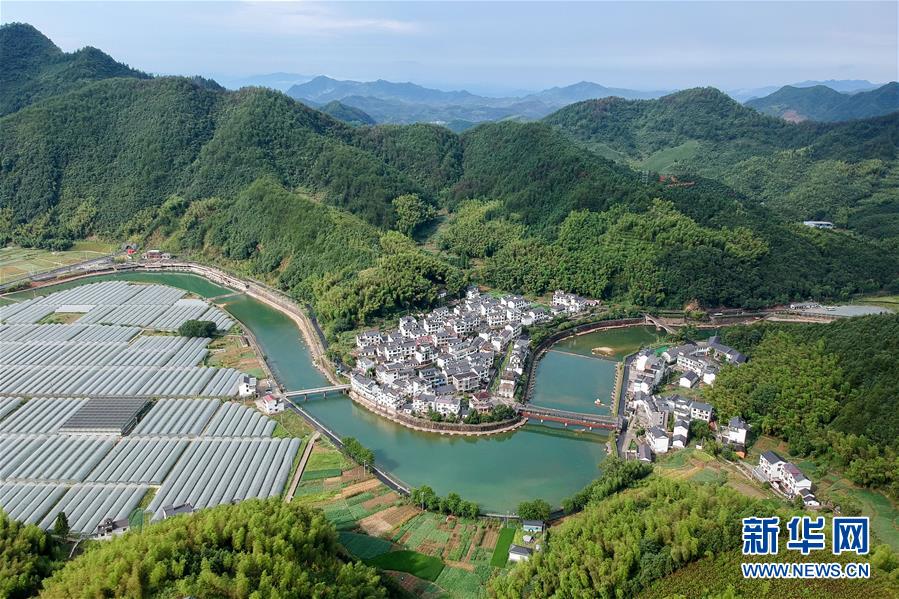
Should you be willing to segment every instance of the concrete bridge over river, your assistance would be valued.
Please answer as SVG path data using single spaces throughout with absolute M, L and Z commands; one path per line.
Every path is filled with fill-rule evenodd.
M 676 332 L 675 328 L 667 324 L 660 319 L 651 315 L 647 313 L 644 313 L 644 317 L 647 324 L 654 325 L 657 329 L 661 328 L 667 333 L 672 334 Z
M 518 413 L 524 418 L 531 420 L 557 422 L 565 425 L 582 426 L 589 430 L 600 429 L 618 431 L 622 425 L 622 419 L 617 416 L 582 413 L 527 404 L 517 408 Z
M 320 395 L 324 397 L 333 392 L 347 393 L 351 385 L 330 385 L 332 386 L 327 386 L 284 392 L 282 395 L 287 398 L 297 398 L 308 399 L 309 396 L 315 396 Z

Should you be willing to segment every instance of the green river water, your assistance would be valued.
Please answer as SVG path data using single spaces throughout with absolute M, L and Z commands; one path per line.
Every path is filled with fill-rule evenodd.
M 598 475 L 609 437 L 600 434 L 570 431 L 557 426 L 529 424 L 512 433 L 481 437 L 453 437 L 413 431 L 364 410 L 343 395 L 308 401 L 302 406 L 339 436 L 353 436 L 375 452 L 377 463 L 409 486 L 430 485 L 441 495 L 454 491 L 467 499 L 478 502 L 484 510 L 500 512 L 514 511 L 520 501 L 541 497 L 557 507 L 562 499 L 578 490 Z M 46 293 L 86 283 L 113 279 L 164 284 L 178 287 L 219 303 L 254 333 L 274 373 L 289 390 L 327 385 L 324 376 L 314 367 L 298 329 L 287 316 L 243 294 L 235 293 L 195 275 L 178 273 L 125 273 L 73 281 L 41 290 Z M 648 326 L 599 332 L 565 340 L 546 353 L 537 370 L 533 403 L 557 408 L 608 413 L 615 375 L 615 362 L 591 356 L 591 347 L 603 346 L 614 347 L 616 355 L 624 355 L 657 338 L 654 330 Z M 605 403 L 601 408 L 593 404 L 598 397 Z M 30 297 L 33 292 L 20 292 L 19 297 Z

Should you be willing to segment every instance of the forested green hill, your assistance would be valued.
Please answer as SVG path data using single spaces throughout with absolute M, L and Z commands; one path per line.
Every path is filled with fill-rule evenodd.
M 899 371 L 894 357 L 899 353 L 899 315 L 891 314 L 845 319 L 826 325 L 769 324 L 730 328 L 725 331 L 724 340 L 752 356 L 746 367 L 724 369 L 707 395 L 722 420 L 739 414 L 756 426 L 758 431 L 776 435 L 789 442 L 791 450 L 798 454 L 814 454 L 845 468 L 849 477 L 858 484 L 880 487 L 894 497 L 899 497 L 899 400 L 895 391 L 899 386 Z
M 632 488 L 609 494 L 595 494 L 583 511 L 553 529 L 547 545 L 529 560 L 516 564 L 509 573 L 492 579 L 488 590 L 490 596 L 499 599 L 558 597 L 638 597 L 647 587 L 656 591 L 650 597 L 706 597 L 710 598 L 810 596 L 822 598 L 867 597 L 886 598 L 894 596 L 898 586 L 895 554 L 886 546 L 872 547 L 872 579 L 867 582 L 831 580 L 803 581 L 800 595 L 794 580 L 782 585 L 773 581 L 756 581 L 739 585 L 746 588 L 747 595 L 726 594 L 726 580 L 742 581 L 739 563 L 765 560 L 741 555 L 741 518 L 777 515 L 785 522 L 791 514 L 780 502 L 752 500 L 718 483 L 686 483 L 652 475 Z M 694 572 L 694 562 L 714 561 L 723 569 L 713 577 Z M 786 551 L 782 540 L 779 561 L 798 561 L 798 552 Z M 663 583 L 673 574 L 678 583 L 675 590 Z M 858 556 L 845 556 L 832 561 L 859 560 Z M 771 585 L 776 585 L 780 594 L 768 591 Z M 847 587 L 857 590 L 858 594 L 847 594 Z
M 454 294 L 469 278 L 502 289 L 540 294 L 558 287 L 609 300 L 678 307 L 695 299 L 706 305 L 756 306 L 806 297 L 843 297 L 899 284 L 898 249 L 846 233 L 812 231 L 777 218 L 779 187 L 773 183 L 762 191 L 739 177 L 727 181 L 739 191 L 711 178 L 693 177 L 688 185 L 658 180 L 585 150 L 562 125 L 506 122 L 480 125 L 460 136 L 435 125 L 352 127 L 276 92 L 254 87 L 230 93 L 211 81 L 176 77 L 124 77 L 95 81 L 88 77 L 75 87 L 0 118 L 0 238 L 26 245 L 63 248 L 70 240 L 90 234 L 154 243 L 175 252 L 227 263 L 228 267 L 260 277 L 313 304 L 331 332 L 353 327 L 394 310 L 433 303 L 443 290 Z M 815 158 L 855 140 L 846 154 L 877 155 L 895 132 L 889 123 L 859 121 L 841 129 L 796 127 L 745 108 L 706 88 L 647 102 L 605 101 L 575 105 L 568 113 L 591 117 L 600 108 L 616 117 L 596 121 L 602 129 L 611 123 L 622 154 L 655 150 L 703 136 L 703 143 L 736 146 L 739 155 L 785 146 L 784 137 L 805 145 Z M 26 66 L 50 51 L 31 28 L 6 27 L 5 36 L 28 34 L 18 61 L 2 65 L 4 78 L 18 77 L 41 87 Z M 886 200 L 862 214 L 847 207 L 845 221 L 853 223 L 890 209 L 890 189 L 885 180 L 860 187 L 856 195 L 868 197 L 876 186 Z M 870 177 L 891 170 L 890 163 L 873 159 L 846 169 Z M 395 232 L 438 231 L 423 247 Z M 839 209 L 859 202 L 832 193 L 826 203 Z M 814 206 L 815 187 L 794 191 Z M 440 209 L 440 227 L 421 228 Z M 770 197 L 771 208 L 757 198 Z
M 788 220 L 828 219 L 872 238 L 899 241 L 899 192 L 893 183 L 899 140 L 899 113 L 870 119 L 836 124 L 807 123 L 791 124 L 741 105 L 714 89 L 704 88 L 682 91 L 656 100 L 636 101 L 609 99 L 582 102 L 562 109 L 544 120 L 593 152 L 634 167 L 662 173 L 674 173 L 688 180 L 702 175 L 717 178 L 734 187 L 752 201 L 763 204 Z
M 828 122 L 846 121 L 884 115 L 899 110 L 899 83 L 892 82 L 876 89 L 850 94 L 841 93 L 823 85 L 800 87 L 786 86 L 767 96 L 750 100 L 745 105 L 766 114 L 797 122 L 804 120 Z
M 95 544 L 44 582 L 43 597 L 294 597 L 387 597 L 388 593 L 378 573 L 370 567 L 341 558 L 336 533 L 322 514 L 274 498 L 266 501 L 254 500 L 203 510 L 188 517 L 176 517 L 145 527 L 142 531 Z
M 338 101 L 334 100 L 320 107 L 321 111 L 339 120 L 352 125 L 374 125 L 375 121 L 372 117 L 360 109 L 344 104 Z
M 3 66 L 0 70 L 0 116 L 13 112 L 35 101 L 71 90 L 87 81 L 119 77 L 147 78 L 148 75 L 119 63 L 96 48 L 86 47 L 72 53 L 65 53 L 32 26 L 21 23 L 12 23 L 0 27 L 0 62 Z

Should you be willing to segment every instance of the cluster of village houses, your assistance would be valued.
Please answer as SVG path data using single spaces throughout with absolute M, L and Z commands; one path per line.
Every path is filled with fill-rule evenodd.
M 521 524 L 523 532 L 522 540 L 525 545 L 511 544 L 508 551 L 508 561 L 515 562 L 526 561 L 530 559 L 535 551 L 541 551 L 541 541 L 545 527 L 545 523 L 540 520 L 523 520 Z
M 769 482 L 771 486 L 789 498 L 801 497 L 805 506 L 810 507 L 819 507 L 820 503 L 815 496 L 812 490 L 812 482 L 795 464 L 786 461 L 774 451 L 764 451 L 759 458 L 759 463 L 755 471 L 756 476 L 762 480 Z
M 738 455 L 745 456 L 745 446 L 749 425 L 737 415 L 724 424 L 714 422 L 714 411 L 710 404 L 677 394 L 658 395 L 654 392 L 673 372 L 679 388 L 691 389 L 699 385 L 713 385 L 720 368 L 724 363 L 738 365 L 746 362 L 746 357 L 738 351 L 721 343 L 719 337 L 711 337 L 707 342 L 689 343 L 666 349 L 658 355 L 651 349 L 642 350 L 633 361 L 633 372 L 630 382 L 630 411 L 645 427 L 645 440 L 637 443 L 637 458 L 642 461 L 651 462 L 654 454 L 661 454 L 686 447 L 689 439 L 691 421 L 700 420 L 710 424 L 721 443 L 733 449 Z M 768 481 L 790 499 L 800 495 L 807 506 L 814 507 L 819 505 L 811 489 L 811 482 L 795 465 L 785 461 L 771 451 L 761 455 L 756 474 L 760 479 Z
M 474 287 L 467 289 L 465 298 L 451 307 L 444 306 L 415 317 L 410 315 L 400 318 L 397 328 L 388 331 L 370 330 L 356 336 L 356 366 L 350 377 L 351 392 L 388 412 L 420 416 L 436 413 L 452 419 L 464 417 L 469 409 L 487 413 L 499 402 L 509 403 L 514 400 L 529 352 L 529 340 L 522 335 L 522 328 L 550 320 L 555 316 L 580 313 L 594 302 L 559 290 L 554 294 L 552 308 L 548 310 L 534 305 L 518 295 L 488 296 Z M 495 364 L 498 356 L 506 359 L 494 392 L 488 391 L 496 373 Z
M 630 382 L 630 409 L 635 416 L 646 425 L 646 442 L 637 445 L 638 458 L 647 461 L 652 460 L 652 454 L 665 454 L 671 449 L 684 448 L 689 440 L 689 429 L 691 420 L 701 420 L 710 424 L 713 416 L 712 406 L 707 403 L 675 394 L 666 396 L 654 395 L 655 391 L 673 372 L 680 388 L 692 389 L 698 385 L 712 385 L 723 363 L 740 365 L 746 361 L 746 357 L 736 350 L 721 343 L 719 337 L 712 337 L 706 342 L 690 343 L 668 348 L 658 355 L 651 349 L 642 350 L 631 363 L 633 371 Z M 731 420 L 726 427 L 720 427 L 719 438 L 739 452 L 744 451 L 747 427 L 743 419 L 736 418 Z

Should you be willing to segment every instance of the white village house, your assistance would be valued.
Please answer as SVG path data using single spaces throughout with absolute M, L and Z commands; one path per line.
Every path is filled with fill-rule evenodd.
M 256 400 L 255 404 L 258 409 L 267 415 L 273 415 L 284 411 L 285 407 L 284 403 L 270 394 L 266 394 L 265 396 Z
M 774 486 L 778 488 L 789 497 L 801 496 L 807 506 L 819 505 L 812 491 L 812 483 L 797 466 L 784 460 L 776 453 L 772 451 L 765 451 L 760 456 L 757 471 Z
M 647 431 L 647 436 L 651 443 L 653 452 L 657 454 L 667 453 L 670 445 L 670 440 L 666 431 L 658 427 L 652 427 Z

